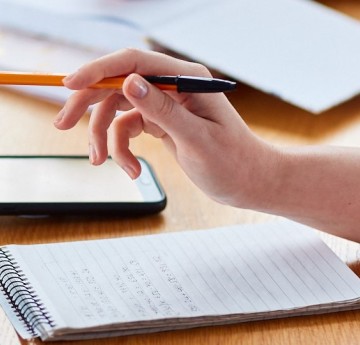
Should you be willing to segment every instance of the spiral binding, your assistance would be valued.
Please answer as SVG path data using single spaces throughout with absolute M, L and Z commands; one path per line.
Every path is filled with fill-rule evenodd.
M 55 325 L 49 314 L 37 296 L 35 292 L 12 256 L 6 248 L 0 248 L 0 289 L 4 294 L 6 298 L 17 318 L 21 321 L 25 328 L 31 336 L 35 337 L 39 336 L 37 329 L 38 325 L 45 324 L 54 327 Z

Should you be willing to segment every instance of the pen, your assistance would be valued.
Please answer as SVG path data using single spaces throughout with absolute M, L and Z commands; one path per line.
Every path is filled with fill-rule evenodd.
M 234 90 L 236 87 L 236 82 L 220 79 L 177 75 L 179 76 L 142 76 L 148 81 L 163 90 L 174 90 L 179 92 L 202 93 L 207 93 L 224 92 Z M 0 85 L 26 85 L 49 86 L 64 86 L 62 79 L 67 75 L 53 74 L 30 73 L 14 72 L 0 72 Z M 91 88 L 105 88 L 120 89 L 122 86 L 126 76 L 106 78 L 91 86 Z

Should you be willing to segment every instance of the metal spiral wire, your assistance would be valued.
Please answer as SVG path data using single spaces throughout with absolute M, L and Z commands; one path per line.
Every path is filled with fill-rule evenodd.
M 31 336 L 35 337 L 39 336 L 37 329 L 37 326 L 44 324 L 54 327 L 54 323 L 50 316 L 23 273 L 10 253 L 5 248 L 0 248 L 0 289 L 5 296 L 9 304 L 17 317 L 22 323 Z

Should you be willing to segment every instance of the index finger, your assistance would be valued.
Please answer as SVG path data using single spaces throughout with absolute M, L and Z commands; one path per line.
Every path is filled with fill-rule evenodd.
M 63 81 L 66 87 L 76 90 L 87 88 L 105 78 L 114 76 L 127 75 L 133 73 L 137 73 L 141 75 L 169 75 L 178 74 L 211 77 L 210 73 L 205 67 L 198 64 L 177 59 L 164 54 L 152 51 L 145 51 L 129 48 L 109 54 L 84 65 L 76 72 L 66 77 Z

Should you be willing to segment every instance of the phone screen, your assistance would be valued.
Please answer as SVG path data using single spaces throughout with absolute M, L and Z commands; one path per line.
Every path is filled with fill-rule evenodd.
M 110 158 L 103 164 L 99 166 L 94 166 L 89 163 L 87 156 L 42 156 L 38 157 L 30 156 L 0 157 L 0 204 L 27 204 L 31 203 L 50 204 L 67 204 L 71 203 L 84 204 L 118 204 L 121 208 L 121 204 L 129 204 L 138 205 L 148 203 L 158 203 L 164 201 L 164 194 L 151 168 L 145 160 L 138 158 L 142 168 L 142 172 L 139 178 L 133 180 Z

